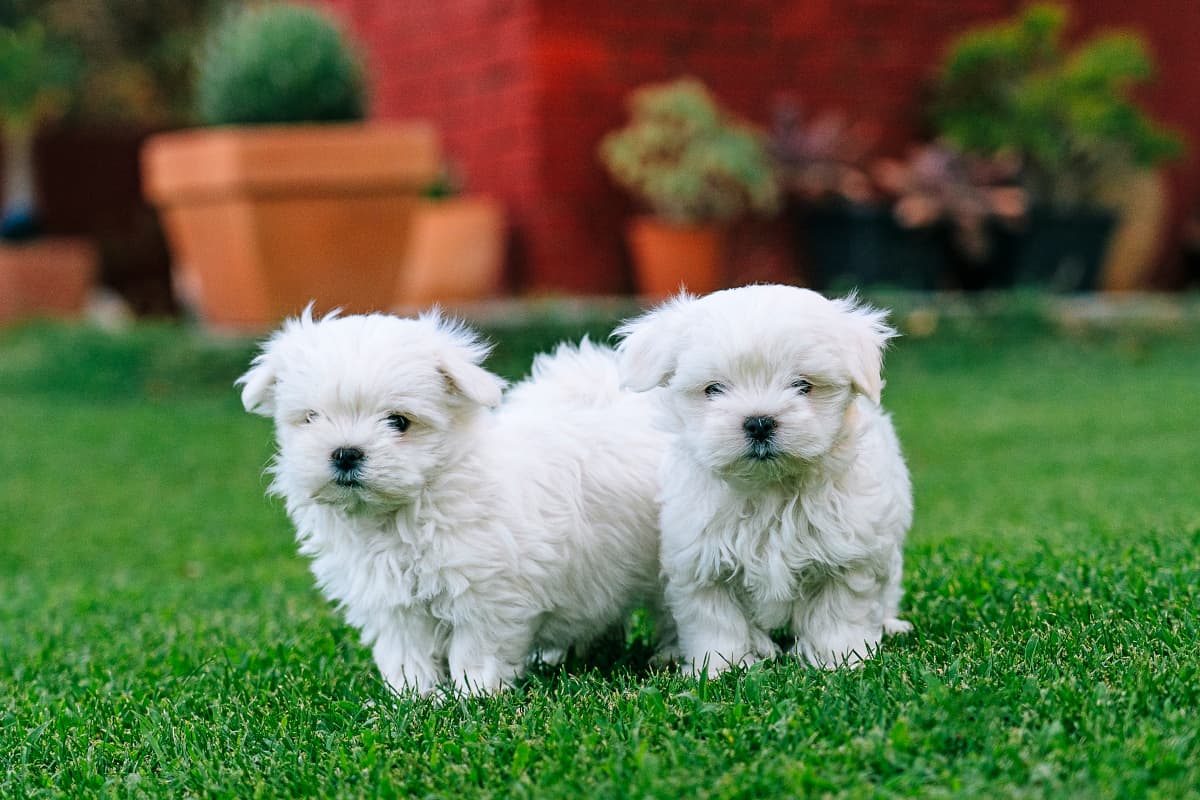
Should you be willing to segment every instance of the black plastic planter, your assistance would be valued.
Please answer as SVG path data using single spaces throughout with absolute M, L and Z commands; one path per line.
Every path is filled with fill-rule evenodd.
M 949 254 L 952 284 L 967 291 L 987 289 L 1034 288 L 1057 292 L 1096 291 L 1100 282 L 1100 270 L 1117 220 L 1113 212 L 1097 209 L 1081 209 L 1062 211 L 1046 207 L 1035 207 L 1021 224 L 1011 227 L 993 223 L 988 228 L 990 251 L 985 259 L 972 261 L 953 249 Z
M 814 287 L 834 294 L 858 287 L 879 287 L 928 290 L 944 285 L 969 291 L 1025 287 L 1057 292 L 1093 291 L 1099 287 L 1101 268 L 1116 221 L 1114 213 L 1099 209 L 1079 209 L 1063 211 L 1047 207 L 1034 207 L 1021 225 L 1011 227 L 997 223 L 989 224 L 990 251 L 984 260 L 967 260 L 955 245 L 953 233 L 945 224 L 909 230 L 900 226 L 887 208 L 844 205 L 792 210 L 793 229 L 800 258 L 807 267 L 807 276 Z
M 935 288 L 946 267 L 946 255 L 940 231 L 932 228 L 912 230 L 901 228 L 888 209 L 869 206 L 846 205 L 792 209 L 793 234 L 800 257 L 806 267 L 810 283 L 821 290 L 836 293 L 859 287 L 886 287 L 925 290 Z
M 1082 209 L 1067 211 L 1045 208 L 1034 208 L 1030 214 L 1015 253 L 1014 282 L 1019 286 L 1034 286 L 1061 292 L 1094 291 L 1099 285 L 1100 271 L 1116 221 L 1113 212 L 1096 209 Z

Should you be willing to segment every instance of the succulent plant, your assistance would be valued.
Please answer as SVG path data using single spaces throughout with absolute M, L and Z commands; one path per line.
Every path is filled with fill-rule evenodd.
M 225 18 L 207 37 L 198 66 L 197 95 L 199 117 L 205 124 L 275 124 L 361 120 L 366 110 L 363 62 L 334 22 L 314 8 L 282 4 L 245 7 Z
M 748 213 L 772 213 L 777 207 L 779 191 L 771 161 L 758 131 L 721 110 L 701 81 L 685 78 L 670 83 L 647 86 L 635 92 L 630 101 L 631 121 L 627 126 L 604 137 L 598 153 L 615 181 L 644 202 L 654 214 L 668 221 L 683 224 L 733 220 Z
M 848 123 L 843 115 L 830 112 L 806 122 L 799 105 L 788 99 L 775 104 L 769 149 L 778 166 L 783 188 L 807 202 L 842 201 L 860 204 L 868 203 L 875 199 L 875 191 L 865 165 L 867 156 L 874 146 L 875 137 L 865 125 Z
M 892 199 L 895 218 L 905 228 L 918 228 L 946 223 L 952 232 L 957 249 L 970 261 L 981 262 L 988 256 L 990 245 L 987 223 L 992 220 L 1016 225 L 1026 213 L 1028 205 L 1027 193 L 1016 184 L 1021 162 L 1010 156 L 986 157 L 965 154 L 941 141 L 913 149 L 906 160 L 882 159 L 876 162 L 872 170 L 875 181 Z
M 951 46 L 937 78 L 932 113 L 934 123 L 941 136 L 965 152 L 990 155 L 1007 152 L 1018 154 L 1024 164 L 1023 181 L 1037 200 L 1066 206 L 1093 204 L 1105 180 L 1131 167 L 1153 165 L 1181 153 L 1182 140 L 1149 118 L 1128 95 L 1132 87 L 1153 77 L 1153 64 L 1142 39 L 1131 32 L 1116 32 L 1094 37 L 1068 52 L 1061 41 L 1068 18 L 1065 6 L 1042 4 L 1030 6 L 1018 18 L 967 32 Z

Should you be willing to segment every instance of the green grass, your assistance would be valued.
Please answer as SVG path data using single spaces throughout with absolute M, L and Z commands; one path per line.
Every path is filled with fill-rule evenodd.
M 213 344 L 167 327 L 116 335 L 41 325 L 0 335 L 0 797 L 72 796 L 663 797 L 863 796 L 1185 797 L 1200 788 L 1198 603 L 1200 599 L 1200 332 L 1194 325 L 1168 334 L 1131 331 L 1062 336 L 1020 316 L 943 326 L 933 337 L 901 339 L 889 356 L 886 402 L 893 411 L 914 473 L 918 515 L 907 552 L 907 616 L 917 628 L 859 671 L 827 674 L 785 660 L 702 684 L 649 668 L 645 645 L 616 643 L 589 661 L 540 672 L 508 696 L 436 705 L 390 696 L 363 648 L 314 589 L 278 502 L 264 498 L 262 469 L 271 451 L 269 423 L 243 413 L 230 384 L 251 355 L 248 343 Z M 607 326 L 547 322 L 498 330 L 497 370 L 520 376 L 534 351 L 568 334 Z

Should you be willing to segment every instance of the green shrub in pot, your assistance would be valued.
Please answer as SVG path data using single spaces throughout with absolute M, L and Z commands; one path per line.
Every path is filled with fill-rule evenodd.
M 225 17 L 206 39 L 197 69 L 197 102 L 200 121 L 210 125 L 357 121 L 365 116 L 365 80 L 362 59 L 328 17 L 313 8 L 284 4 L 271 4 L 239 10 Z
M 1067 51 L 1062 42 L 1068 18 L 1064 6 L 1033 5 L 1015 19 L 967 32 L 951 46 L 937 77 L 931 118 L 940 135 L 965 152 L 988 154 L 1012 152 L 1023 158 L 1026 185 L 1037 200 L 1064 206 L 1094 203 L 1100 184 L 1114 172 L 1137 166 L 1152 166 L 1183 152 L 1180 138 L 1150 118 L 1129 95 L 1134 87 L 1154 77 L 1153 61 L 1141 37 L 1124 30 L 1096 36 Z
M 1154 64 L 1142 37 L 1125 30 L 1093 36 L 1069 50 L 1062 39 L 1069 17 L 1065 6 L 1037 3 L 1013 19 L 971 30 L 951 44 L 934 85 L 931 119 L 939 136 L 967 154 L 985 156 L 1005 155 L 1021 160 L 1021 183 L 1032 201 L 1027 240 L 1016 273 L 1038 283 L 1048 272 L 1067 273 L 1048 279 L 1060 288 L 1086 288 L 1093 283 L 1115 218 L 1101 201 L 1105 191 L 1137 170 L 1151 168 L 1182 153 L 1182 139 L 1149 117 L 1131 96 L 1132 89 L 1154 77 Z

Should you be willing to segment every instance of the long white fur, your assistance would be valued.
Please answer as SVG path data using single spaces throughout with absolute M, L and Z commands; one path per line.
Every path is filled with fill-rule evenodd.
M 502 380 L 478 366 L 488 351 L 470 331 L 435 314 L 412 320 L 383 315 L 313 318 L 307 313 L 272 336 L 241 381 L 246 409 L 274 417 L 279 448 L 271 490 L 284 498 L 303 554 L 310 557 L 318 585 L 361 633 L 387 683 L 398 691 L 430 692 L 449 679 L 461 692 L 491 693 L 512 685 L 533 655 L 558 656 L 624 621 L 633 607 L 661 600 L 655 485 L 665 437 L 651 426 L 651 398 L 620 390 L 614 352 L 587 342 L 537 358 L 530 379 L 512 388 L 501 405 Z M 329 463 L 333 449 L 354 446 L 366 453 L 361 489 L 337 486 Z M 388 426 L 387 414 L 404 413 L 413 422 L 403 434 Z
M 832 300 L 796 287 L 759 285 L 723 291 L 699 298 L 682 295 L 620 327 L 620 367 L 624 385 L 641 392 L 661 387 L 660 426 L 671 436 L 660 472 L 663 565 L 668 606 L 675 617 L 686 670 L 717 672 L 778 654 L 771 632 L 784 630 L 793 638 L 792 653 L 821 668 L 858 664 L 877 649 L 884 634 L 907 631 L 912 626 L 899 619 L 903 542 L 913 516 L 910 480 L 890 418 L 880 409 L 882 351 L 894 333 L 882 313 L 849 299 Z M 759 414 L 775 418 L 777 458 L 757 461 L 748 454 L 744 419 Z M 802 377 L 814 385 L 807 395 L 791 384 Z M 719 382 L 723 391 L 709 395 L 704 388 Z

